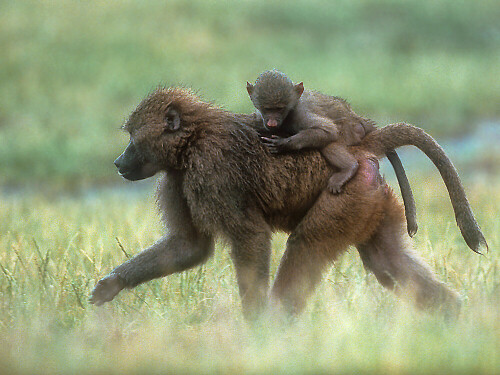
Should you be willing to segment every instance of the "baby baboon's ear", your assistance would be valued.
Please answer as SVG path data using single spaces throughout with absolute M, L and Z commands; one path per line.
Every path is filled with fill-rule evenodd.
M 299 98 L 302 94 L 304 90 L 303 82 L 299 82 L 301 83 L 296 84 L 294 87 L 295 90 L 298 95 Z
M 177 131 L 180 127 L 180 116 L 178 112 L 174 109 L 172 108 L 167 111 L 167 113 L 165 117 L 165 131 L 170 132 Z
M 254 90 L 254 86 L 250 83 L 247 80 L 247 91 L 250 96 L 252 96 L 253 90 Z

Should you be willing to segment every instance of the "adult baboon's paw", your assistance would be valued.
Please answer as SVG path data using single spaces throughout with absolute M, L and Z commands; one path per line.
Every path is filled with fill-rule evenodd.
M 100 280 L 98 282 L 93 290 L 89 299 L 89 303 L 99 306 L 106 302 L 110 301 L 125 287 L 123 279 L 119 275 L 111 273 Z

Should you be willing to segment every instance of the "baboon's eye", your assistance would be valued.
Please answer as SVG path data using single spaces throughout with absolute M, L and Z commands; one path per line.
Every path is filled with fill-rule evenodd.
M 177 131 L 180 127 L 180 118 L 179 114 L 176 110 L 172 109 L 169 109 L 165 117 L 165 126 L 164 128 L 165 132 L 170 132 Z

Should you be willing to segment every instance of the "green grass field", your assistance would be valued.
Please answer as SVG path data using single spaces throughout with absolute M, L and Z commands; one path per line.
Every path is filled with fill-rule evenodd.
M 500 153 L 497 146 L 500 94 L 500 6 L 495 1 L 415 0 L 295 0 L 291 1 L 243 0 L 236 2 L 196 0 L 106 1 L 0 1 L 0 374 L 182 373 L 359 374 L 500 373 L 500 259 L 499 255 Z M 440 277 L 464 297 L 463 312 L 456 321 L 417 311 L 384 289 L 363 268 L 355 249 L 346 254 L 327 274 L 303 315 L 289 325 L 266 320 L 252 327 L 243 321 L 236 282 L 227 247 L 220 243 L 214 256 L 203 266 L 122 292 L 113 302 L 99 309 L 86 303 L 95 282 L 130 255 L 151 244 L 163 233 L 149 190 L 120 182 L 112 163 L 128 140 L 118 128 L 140 100 L 158 84 L 190 86 L 203 97 L 237 113 L 253 110 L 244 85 L 269 68 L 278 68 L 309 88 L 347 98 L 357 112 L 384 124 L 403 120 L 422 127 L 441 142 L 454 138 L 448 151 L 465 181 L 469 199 L 490 246 L 490 253 L 480 257 L 469 250 L 459 234 L 445 190 L 435 171 L 409 157 L 403 158 L 416 196 L 420 229 L 414 245 Z M 286 237 L 278 233 L 273 244 L 273 272 L 281 256 Z
M 114 301 L 100 308 L 88 304 L 87 299 L 95 281 L 127 258 L 124 253 L 132 254 L 156 240 L 162 232 L 152 197 L 138 192 L 132 200 L 106 191 L 95 197 L 46 199 L 38 195 L 4 200 L 0 212 L 0 296 L 0 372 L 5 373 L 191 373 L 381 373 L 386 374 L 427 373 L 498 373 L 500 369 L 500 259 L 498 251 L 500 228 L 495 207 L 499 205 L 500 180 L 488 185 L 478 182 L 467 185 L 470 199 L 490 246 L 490 253 L 480 257 L 467 248 L 454 222 L 451 206 L 442 184 L 435 175 L 425 179 L 427 188 L 416 189 L 420 229 L 414 245 L 440 277 L 464 297 L 463 312 L 457 320 L 420 312 L 382 288 L 371 274 L 365 272 L 355 251 L 350 251 L 330 270 L 302 316 L 288 326 L 268 321 L 251 328 L 243 321 L 234 273 L 226 245 L 219 244 L 214 257 L 201 267 L 142 285 L 131 291 L 122 292 Z M 276 235 L 273 245 L 273 272 L 283 251 L 285 236 Z

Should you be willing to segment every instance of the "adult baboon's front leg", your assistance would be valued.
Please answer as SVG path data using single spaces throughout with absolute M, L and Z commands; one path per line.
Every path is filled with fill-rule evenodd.
M 257 318 L 264 309 L 267 303 L 267 295 L 269 287 L 270 258 L 271 248 L 271 234 L 270 230 L 262 230 L 261 232 L 241 234 L 233 241 L 231 257 L 235 266 L 237 279 L 242 303 L 243 313 L 246 319 L 251 320 Z
M 115 269 L 99 281 L 92 292 L 89 301 L 94 304 L 99 305 L 112 300 L 123 288 L 132 288 L 143 282 L 185 270 L 203 262 L 213 253 L 214 242 L 212 238 L 199 232 L 193 223 L 189 208 L 182 194 L 181 179 L 174 174 L 160 182 L 158 200 L 165 219 L 169 234 Z
M 113 299 L 123 288 L 132 288 L 141 283 L 190 268 L 205 261 L 212 252 L 213 248 L 213 240 L 207 237 L 193 232 L 189 233 L 184 234 L 177 234 L 169 236 L 160 240 L 150 247 L 116 268 L 109 274 L 100 280 L 92 291 L 89 302 L 98 306 Z

